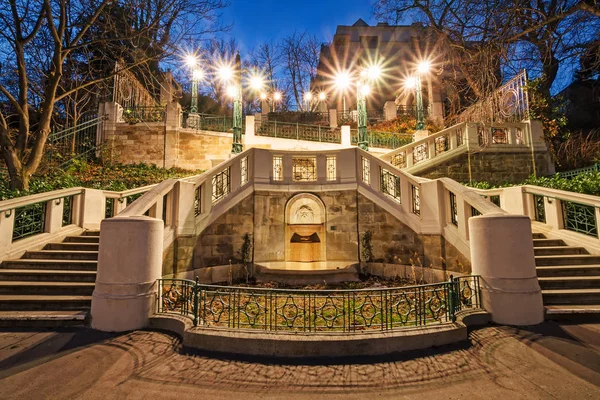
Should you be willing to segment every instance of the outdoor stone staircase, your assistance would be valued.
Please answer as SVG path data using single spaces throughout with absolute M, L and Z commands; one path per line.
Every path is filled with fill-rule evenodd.
M 65 238 L 63 242 L 47 244 L 43 250 L 26 252 L 21 259 L 4 261 L 0 266 L 0 327 L 41 327 L 81 325 L 87 323 L 91 302 L 91 296 L 95 286 L 99 241 L 99 231 L 86 231 L 80 236 L 70 236 Z
M 569 314 L 600 314 L 600 255 L 591 255 L 584 247 L 567 246 L 563 240 L 548 238 L 540 233 L 533 233 L 533 239 L 536 268 L 540 286 L 542 290 L 543 301 L 546 308 L 547 317 Z

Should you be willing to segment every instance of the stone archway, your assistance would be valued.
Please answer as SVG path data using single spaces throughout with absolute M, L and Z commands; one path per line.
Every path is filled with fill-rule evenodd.
M 301 193 L 291 198 L 287 203 L 285 211 L 286 233 L 285 260 L 295 262 L 314 262 L 326 260 L 326 213 L 324 204 L 317 196 L 307 193 Z

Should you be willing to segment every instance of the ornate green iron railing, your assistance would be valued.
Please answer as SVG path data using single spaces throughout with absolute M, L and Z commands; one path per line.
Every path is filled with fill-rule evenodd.
M 315 125 L 307 125 L 296 123 L 287 123 L 275 121 L 262 121 L 256 132 L 256 136 L 264 136 L 280 138 L 313 141 L 331 143 L 341 143 L 341 132 L 340 128 L 330 128 L 329 126 Z
M 341 290 L 305 290 L 275 289 L 206 285 L 183 279 L 159 279 L 157 313 L 182 315 L 191 318 L 196 325 L 218 328 L 239 329 L 258 329 L 268 331 L 339 332 L 351 333 L 367 330 L 391 330 L 406 327 L 454 322 L 456 312 L 464 309 L 481 307 L 479 276 L 466 276 L 435 284 L 379 289 Z
M 233 126 L 233 117 L 231 116 L 216 115 L 210 114 L 193 114 L 183 113 L 179 115 L 181 116 L 180 127 L 189 129 L 220 132 L 232 132 Z
M 141 122 L 161 122 L 165 121 L 166 111 L 166 106 L 133 106 L 125 109 L 124 108 L 122 117 L 124 121 L 128 123 L 133 124 Z
M 568 171 L 558 173 L 558 175 L 562 178 L 572 178 L 578 175 L 583 173 L 596 172 L 600 171 L 600 164 L 597 163 L 593 165 L 586 167 Z
M 546 221 L 545 208 L 544 200 L 544 196 L 537 195 L 533 195 L 534 204 L 535 212 L 535 219 L 536 221 L 545 223 Z
M 412 134 L 394 133 L 368 130 L 367 133 L 367 140 L 369 147 L 373 147 L 391 149 L 395 149 L 403 146 L 412 143 L 413 139 Z M 352 128 L 351 133 L 351 144 L 357 145 L 358 141 L 358 130 Z
M 596 237 L 598 237 L 598 233 L 597 224 L 594 206 L 586 205 L 568 201 L 561 200 L 563 215 L 563 221 L 565 229 L 577 232 Z

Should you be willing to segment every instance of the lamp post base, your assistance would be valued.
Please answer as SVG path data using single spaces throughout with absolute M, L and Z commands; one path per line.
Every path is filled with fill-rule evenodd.
M 361 150 L 368 151 L 368 142 L 366 141 L 361 141 L 363 142 L 358 142 L 358 146 Z
M 232 149 L 231 153 L 234 154 L 238 154 L 242 152 L 243 150 L 243 145 L 240 143 L 233 143 L 232 145 Z

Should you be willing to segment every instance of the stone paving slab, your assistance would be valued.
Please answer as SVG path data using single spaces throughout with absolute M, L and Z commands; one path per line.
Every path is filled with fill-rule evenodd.
M 0 331 L 0 399 L 184 399 L 188 398 L 203 399 L 397 399 L 408 398 L 445 399 L 600 399 L 600 324 L 564 325 L 548 322 L 539 326 L 523 329 L 509 327 L 489 326 L 471 332 L 467 342 L 435 349 L 367 359 L 289 361 L 278 359 L 248 359 L 220 357 L 182 351 L 178 338 L 162 332 L 138 331 L 125 334 L 107 334 L 86 329 L 53 331 Z

